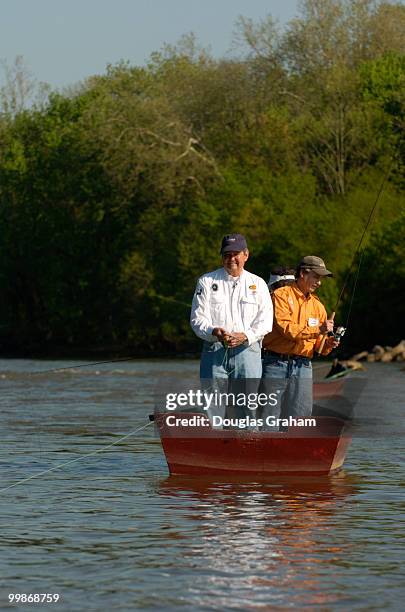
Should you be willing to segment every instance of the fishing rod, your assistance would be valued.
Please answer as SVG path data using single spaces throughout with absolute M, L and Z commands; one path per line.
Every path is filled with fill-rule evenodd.
M 349 269 L 334 308 L 334 312 L 336 312 L 345 290 L 349 280 L 356 259 L 359 252 L 368 229 L 371 223 L 374 213 L 376 209 L 383 190 L 385 184 L 391 171 L 393 160 L 392 158 L 387 171 L 384 176 L 382 181 L 376 198 L 373 206 L 371 210 L 366 224 L 361 237 L 350 264 Z M 358 274 L 361 263 L 362 257 L 362 253 L 359 262 L 358 269 L 356 277 L 356 283 L 357 285 Z
M 392 168 L 393 160 L 392 156 L 390 163 L 382 181 L 375 200 L 368 217 L 367 221 L 360 239 L 351 261 L 348 271 L 331 315 L 332 322 L 352 273 L 352 270 L 357 259 L 358 259 L 357 269 L 352 293 L 347 316 L 346 319 L 345 326 L 338 326 L 335 332 L 328 332 L 324 337 L 317 352 L 321 353 L 327 337 L 334 336 L 336 340 L 340 341 L 347 329 L 356 291 L 364 250 L 360 252 L 361 247 L 362 245 L 368 229 L 371 224 L 372 220 L 384 187 Z

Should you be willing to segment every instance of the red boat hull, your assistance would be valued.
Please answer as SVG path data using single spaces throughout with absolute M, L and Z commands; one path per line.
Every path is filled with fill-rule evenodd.
M 313 392 L 314 400 L 319 399 L 330 397 L 342 394 L 345 382 L 346 381 L 342 378 L 334 380 L 327 380 L 313 383 Z
M 290 427 L 288 432 L 256 432 L 244 430 L 219 430 L 208 427 L 169 426 L 166 421 L 169 414 L 156 415 L 155 421 L 159 432 L 170 473 L 174 475 L 216 475 L 261 476 L 280 474 L 331 474 L 342 467 L 351 439 L 347 426 L 341 419 L 330 417 L 316 417 L 316 427 Z M 196 415 L 188 413 L 180 416 L 187 419 Z

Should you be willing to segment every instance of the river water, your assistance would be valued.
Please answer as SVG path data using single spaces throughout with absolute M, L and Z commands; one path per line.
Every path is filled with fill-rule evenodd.
M 189 479 L 169 476 L 161 445 L 147 419 L 153 408 L 153 387 L 160 376 L 196 373 L 197 361 L 132 361 L 72 369 L 79 363 L 24 360 L 0 360 L 2 430 L 0 499 L 1 509 L 0 609 L 5 609 L 114 610 L 234 610 L 303 608 L 325 610 L 401 610 L 405 599 L 404 498 L 405 443 L 403 435 L 354 437 L 343 471 L 331 477 L 303 478 L 280 477 L 264 482 Z M 365 407 L 377 402 L 381 413 L 404 419 L 405 373 L 399 364 L 370 364 L 365 375 L 368 383 L 360 400 Z M 9 604 L 9 594 L 59 594 L 58 602 Z

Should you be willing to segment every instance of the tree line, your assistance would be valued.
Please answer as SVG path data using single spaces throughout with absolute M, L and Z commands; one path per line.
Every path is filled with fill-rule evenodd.
M 297 17 L 281 29 L 270 16 L 258 23 L 240 18 L 231 59 L 215 58 L 190 35 L 152 55 L 142 68 L 123 61 L 63 93 L 50 91 L 29 105 L 23 97 L 31 90 L 18 64 L 14 77 L 11 70 L 0 94 L 0 347 L 3 354 L 45 354 L 92 350 L 152 354 L 195 350 L 199 347 L 189 328 L 188 316 L 197 276 L 220 265 L 219 246 L 222 235 L 236 230 L 246 235 L 252 254 L 247 268 L 267 279 L 273 265 L 295 265 L 304 254 L 322 256 L 336 275 L 324 283 L 319 294 L 330 311 L 334 306 L 377 196 L 378 205 L 361 254 L 361 266 L 352 303 L 355 274 L 350 279 L 336 318 L 344 322 L 351 307 L 346 346 L 354 349 L 398 342 L 403 300 L 401 294 L 405 278 L 404 116 L 405 84 L 405 7 L 400 3 L 365 0 L 305 0 Z

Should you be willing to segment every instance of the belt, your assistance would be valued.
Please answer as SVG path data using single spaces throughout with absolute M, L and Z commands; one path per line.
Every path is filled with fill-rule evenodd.
M 264 354 L 267 355 L 275 357 L 281 360 L 300 359 L 304 359 L 309 360 L 311 359 L 307 356 L 298 355 L 292 354 L 282 354 L 272 351 L 273 350 L 264 349 Z

